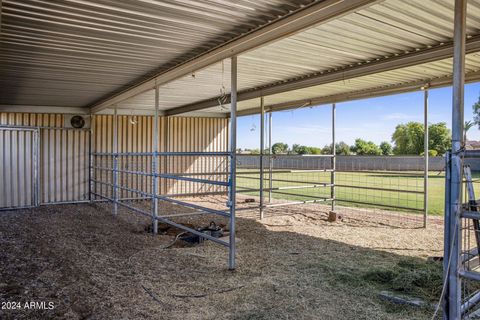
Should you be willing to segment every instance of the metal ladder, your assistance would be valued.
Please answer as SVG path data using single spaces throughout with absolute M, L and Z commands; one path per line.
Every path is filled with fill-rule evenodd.
M 467 274 L 471 273 L 469 269 L 471 263 L 478 266 L 480 255 L 479 256 L 480 242 L 480 215 L 478 211 L 478 203 L 475 197 L 472 175 L 470 166 L 464 164 L 463 168 L 467 194 L 468 196 L 468 202 L 462 205 L 462 218 L 471 219 L 473 224 L 476 243 L 477 247 L 462 254 L 461 258 L 463 266 L 463 271 L 460 273 Z M 480 291 L 473 294 L 464 301 L 462 302 L 460 310 L 463 319 L 469 320 L 480 319 L 480 308 L 478 308 L 480 301 Z M 470 279 L 478 281 L 477 276 Z M 465 265 L 468 266 L 465 271 Z
M 476 212 L 478 211 L 478 206 L 476 198 L 475 200 L 475 195 L 472 176 L 470 166 L 464 164 L 464 176 L 465 178 L 468 197 L 468 201 L 463 210 L 468 210 L 462 216 L 465 218 L 469 218 L 472 220 L 475 231 L 475 237 L 477 245 L 477 253 L 480 248 L 480 227 L 479 216 Z

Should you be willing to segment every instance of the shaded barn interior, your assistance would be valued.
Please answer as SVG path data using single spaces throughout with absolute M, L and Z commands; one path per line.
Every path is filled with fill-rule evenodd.
M 52 204 L 85 203 L 107 206 L 114 216 L 127 212 L 141 214 L 147 221 L 153 234 L 159 234 L 159 226 L 168 225 L 198 238 L 210 240 L 228 249 L 228 255 L 222 256 L 231 271 L 236 268 L 236 214 L 254 212 L 262 219 L 269 210 L 281 207 L 298 208 L 308 203 L 334 217 L 344 207 L 385 208 L 387 220 L 393 216 L 389 210 L 424 227 L 428 227 L 428 129 L 424 136 L 425 153 L 419 160 L 424 165 L 410 174 L 400 170 L 383 170 L 388 179 L 396 181 L 396 187 L 372 186 L 368 179 L 379 179 L 378 173 L 362 169 L 358 179 L 342 180 L 350 170 L 336 164 L 336 105 L 342 102 L 423 90 L 423 126 L 428 127 L 428 90 L 452 85 L 452 152 L 446 154 L 444 195 L 445 227 L 443 308 L 445 319 L 469 318 L 480 311 L 479 266 L 471 258 L 477 259 L 480 242 L 478 205 L 471 184 L 468 162 L 480 157 L 478 153 L 464 151 L 464 84 L 480 80 L 480 0 L 368 0 L 182 1 L 132 1 L 122 2 L 82 0 L 60 2 L 25 0 L 0 0 L 0 210 L 52 208 Z M 272 153 L 272 116 L 275 112 L 318 106 L 331 106 L 331 128 L 332 152 L 309 168 L 294 168 L 287 154 L 274 159 Z M 259 135 L 261 153 L 250 168 L 241 168 L 241 156 L 237 155 L 237 117 L 257 114 L 261 117 Z M 193 216 L 202 219 L 211 215 L 222 221 L 225 234 L 220 238 L 181 219 Z M 415 176 L 404 190 L 398 187 L 406 175 Z M 415 211 L 418 215 L 407 215 L 404 211 Z M 398 202 L 385 202 L 390 197 Z M 352 194 L 364 196 L 346 198 Z

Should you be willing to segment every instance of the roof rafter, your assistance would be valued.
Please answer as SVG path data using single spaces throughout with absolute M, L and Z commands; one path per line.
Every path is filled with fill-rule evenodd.
M 342 102 L 350 101 L 397 94 L 422 90 L 422 87 L 429 88 L 437 88 L 449 86 L 452 84 L 452 76 L 439 78 L 420 80 L 411 82 L 363 90 L 352 92 L 307 99 L 296 100 L 275 104 L 265 106 L 265 111 L 270 112 L 286 110 L 302 107 L 305 108 L 318 105 Z M 465 74 L 465 81 L 470 83 L 480 81 L 480 71 L 476 71 Z M 246 110 L 238 111 L 236 115 L 241 116 L 256 114 L 260 113 L 260 108 L 252 108 Z
M 373 74 L 380 72 L 388 71 L 449 58 L 453 56 L 453 43 L 448 43 L 436 47 L 392 57 L 374 61 L 351 67 L 340 69 L 326 73 L 317 74 L 299 79 L 295 79 L 272 85 L 252 90 L 243 91 L 238 93 L 238 101 L 242 101 L 299 89 L 340 81 Z M 218 105 L 217 99 L 210 99 L 178 108 L 166 110 L 166 115 L 174 115 L 214 107 Z M 471 53 L 480 51 L 480 36 L 476 36 L 467 40 L 466 53 Z
M 324 0 L 313 4 L 280 19 L 252 31 L 219 47 L 175 67 L 165 72 L 161 73 L 91 106 L 91 112 L 96 113 L 106 108 L 149 90 L 158 85 L 164 84 L 191 73 L 227 58 L 267 44 L 273 41 L 281 39 L 308 28 L 321 24 L 349 13 L 366 7 L 384 0 Z

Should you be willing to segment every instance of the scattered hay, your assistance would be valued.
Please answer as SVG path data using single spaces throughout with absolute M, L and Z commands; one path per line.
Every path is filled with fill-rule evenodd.
M 435 295 L 434 277 L 426 281 L 417 276 L 424 270 L 425 258 L 441 250 L 442 229 L 432 226 L 428 230 L 412 229 L 395 229 L 347 219 L 340 223 L 331 224 L 326 221 L 326 214 L 316 206 L 285 207 L 271 210 L 262 222 L 249 218 L 248 213 L 256 219 L 258 212 L 246 212 L 238 217 L 237 234 L 242 239 L 237 246 L 238 269 L 234 272 L 227 271 L 227 251 L 210 241 L 195 246 L 163 248 L 169 245 L 179 231 L 175 230 L 154 237 L 143 228 L 150 223 L 148 219 L 121 208 L 117 217 L 113 217 L 107 205 L 64 205 L 1 213 L 0 218 L 0 301 L 12 300 L 51 301 L 55 303 L 55 310 L 12 312 L 0 311 L 0 319 L 64 318 L 73 319 L 91 318 L 100 319 L 144 319 L 162 317 L 174 320 L 213 319 L 361 319 L 428 319 L 429 315 L 423 312 L 387 306 L 378 299 L 378 292 L 390 288 L 389 278 L 397 288 L 407 288 L 413 292 L 424 290 L 426 295 Z M 208 225 L 213 216 L 190 216 L 175 220 L 195 226 Z M 161 212 L 185 212 L 185 208 L 164 205 Z M 215 199 L 205 199 L 209 202 L 213 205 Z M 226 223 L 220 216 L 218 223 Z M 405 272 L 411 276 L 400 275 Z M 180 297 L 174 295 L 194 296 Z
M 392 268 L 387 269 L 381 268 L 370 270 L 363 275 L 363 279 L 369 281 L 385 285 L 387 289 L 408 294 L 413 296 L 417 296 L 423 299 L 431 301 L 437 301 L 442 289 L 442 278 L 443 268 L 441 263 L 435 262 L 430 262 L 411 258 L 401 260 Z

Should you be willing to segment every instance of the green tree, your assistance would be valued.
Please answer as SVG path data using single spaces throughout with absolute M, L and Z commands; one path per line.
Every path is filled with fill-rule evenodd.
M 477 102 L 472 105 L 473 113 L 474 114 L 473 121 L 478 127 L 480 130 L 480 95 L 479 98 Z
M 283 143 L 279 142 L 272 145 L 272 153 L 275 154 L 286 154 L 288 151 L 288 144 Z
M 405 124 L 401 124 L 397 125 L 395 131 L 392 136 L 392 141 L 394 142 L 395 146 L 393 150 L 394 153 L 400 155 L 409 155 L 407 154 L 419 155 L 423 151 L 424 135 L 424 129 L 422 124 L 418 122 L 409 122 Z
M 310 147 L 296 144 L 292 146 L 292 153 L 297 154 L 303 155 L 304 154 L 321 154 L 321 149 L 316 147 Z
M 465 121 L 464 128 L 464 141 L 467 141 L 467 133 L 470 129 L 476 125 L 475 121 Z
M 382 150 L 375 143 L 371 141 L 366 141 L 360 138 L 355 140 L 355 144 L 351 147 L 351 151 L 358 155 L 380 155 L 382 154 Z
M 381 142 L 379 146 L 382 152 L 382 155 L 392 155 L 393 153 L 393 148 L 391 144 L 385 141 L 383 142 Z
M 350 147 L 349 145 L 342 141 L 340 142 L 335 144 L 335 150 L 337 155 L 349 155 L 351 154 Z M 332 154 L 332 146 L 331 144 L 329 145 L 325 145 L 321 150 L 321 154 Z
M 309 149 L 309 154 L 322 154 L 322 149 L 317 147 L 308 147 Z
M 428 154 L 430 157 L 434 157 L 438 155 L 438 152 L 435 150 L 428 150 Z M 423 152 L 419 155 L 423 156 L 424 154 L 424 152 Z
M 392 136 L 392 140 L 395 144 L 393 151 L 396 154 L 404 154 L 419 155 L 423 153 L 424 149 L 424 125 L 418 122 L 408 122 L 410 123 L 397 125 L 395 132 Z M 429 150 L 435 150 L 439 155 L 443 155 L 451 146 L 451 135 L 450 131 L 447 127 L 445 122 L 438 123 L 429 125 Z
M 298 144 L 293 144 L 291 150 L 292 153 L 295 154 L 300 154 L 299 152 L 302 146 Z
M 428 145 L 429 150 L 436 150 L 438 155 L 442 155 L 451 148 L 451 133 L 447 126 L 445 122 L 439 122 L 441 123 L 433 124 L 429 125 L 429 147 Z M 422 146 L 423 148 L 423 143 Z
M 336 144 L 336 154 L 339 155 L 349 155 L 351 154 L 350 147 L 349 145 L 342 141 Z
M 321 154 L 332 154 L 332 146 L 331 144 L 329 145 L 325 145 L 321 150 Z
M 310 151 L 308 147 L 301 145 L 299 145 L 296 149 L 296 153 L 301 155 L 306 154 L 310 154 Z

